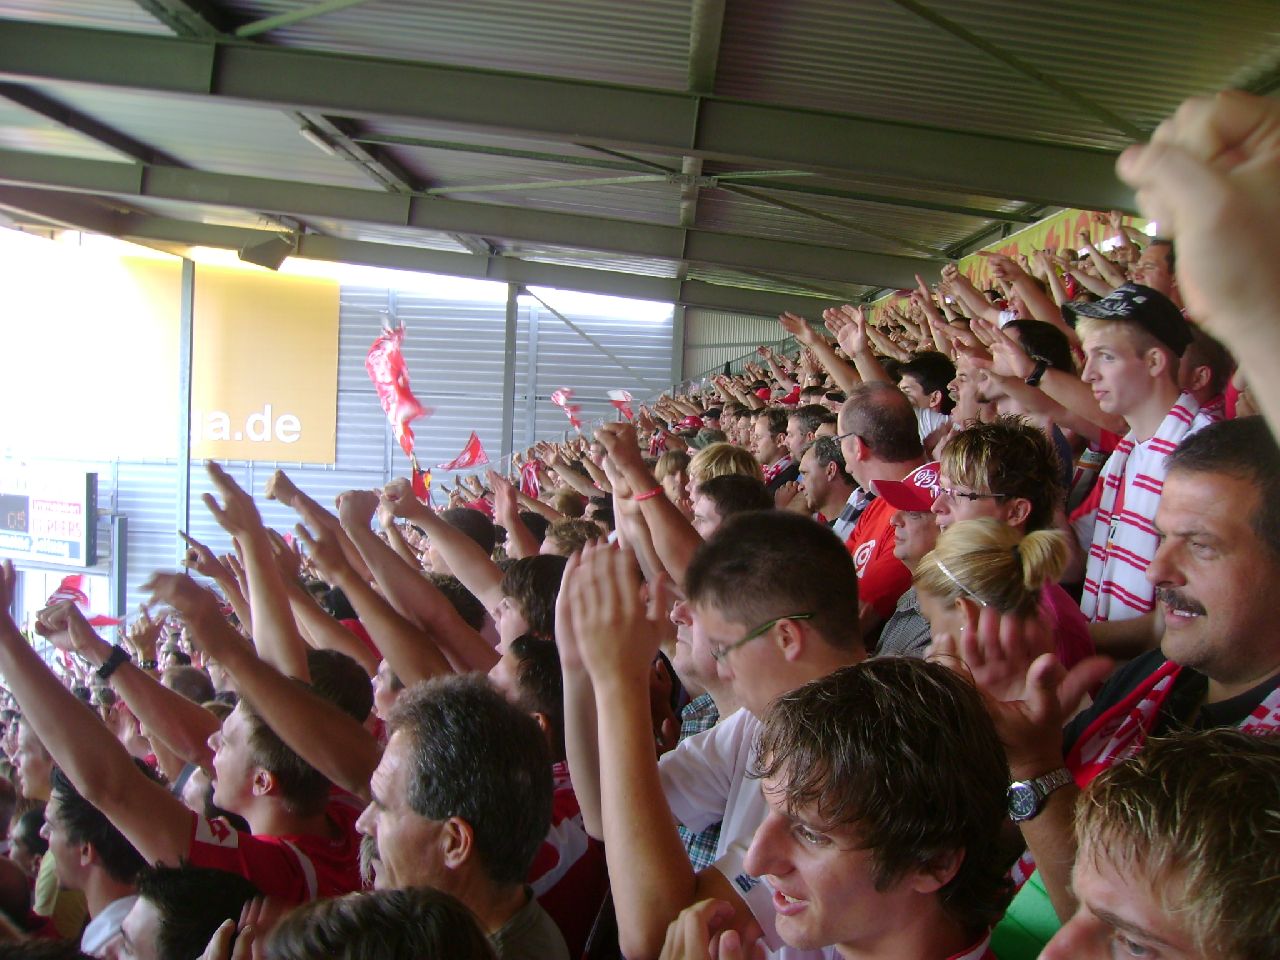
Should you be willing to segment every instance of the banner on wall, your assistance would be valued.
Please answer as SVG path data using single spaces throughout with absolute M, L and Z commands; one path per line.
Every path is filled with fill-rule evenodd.
M 196 270 L 193 331 L 191 452 L 194 458 L 333 464 L 336 447 L 339 285 L 333 280 L 201 265 Z
M 1046 249 L 1079 249 L 1082 245 L 1081 234 L 1086 232 L 1093 245 L 1099 245 L 1114 233 L 1107 222 L 1099 222 L 1092 211 L 1069 209 L 1060 212 L 982 248 L 983 252 L 993 252 L 1015 258 L 1020 255 L 1031 257 L 1035 251 Z M 991 280 L 989 259 L 976 252 L 958 260 L 957 265 L 960 272 L 968 276 L 979 289 L 988 289 Z M 877 323 L 879 311 L 886 305 L 901 297 L 903 293 L 892 293 L 870 304 L 872 321 Z M 1126 216 L 1123 222 L 1143 230 L 1149 221 Z M 924 281 L 932 286 L 938 280 L 937 276 L 922 275 Z

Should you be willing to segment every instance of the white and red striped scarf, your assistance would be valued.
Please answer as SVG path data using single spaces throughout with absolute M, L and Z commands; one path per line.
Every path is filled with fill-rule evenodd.
M 790 454 L 786 454 L 774 464 L 762 466 L 764 481 L 767 486 L 771 482 L 792 465 L 793 460 Z
M 1104 485 L 1092 530 L 1081 608 L 1090 622 L 1133 618 L 1154 609 L 1154 588 L 1144 576 L 1160 541 L 1153 523 L 1167 469 L 1165 460 L 1187 436 L 1216 419 L 1209 410 L 1202 411 L 1194 396 L 1183 392 L 1152 438 L 1137 444 L 1131 431 L 1119 444 L 1107 462 L 1099 481 Z M 1121 509 L 1116 510 L 1117 499 L 1121 500 Z

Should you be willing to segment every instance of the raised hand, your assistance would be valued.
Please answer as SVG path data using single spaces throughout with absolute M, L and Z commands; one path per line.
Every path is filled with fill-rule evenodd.
M 140 663 L 157 661 L 157 645 L 166 619 L 162 616 L 158 621 L 151 618 L 149 607 L 142 603 L 139 607 L 140 615 L 129 627 L 126 637 L 126 641 Z
M 80 610 L 73 601 L 65 600 L 52 604 L 39 612 L 34 626 L 36 633 L 46 638 L 59 650 L 84 656 L 88 659 L 91 651 L 98 650 L 109 646 L 91 627 Z
M 869 348 L 869 338 L 865 310 L 861 307 L 855 307 L 847 304 L 841 306 L 839 312 L 848 322 L 842 327 L 837 335 L 837 341 L 841 347 L 850 356 L 868 352 Z
M 212 592 L 198 584 L 188 576 L 180 574 L 155 573 L 140 587 L 151 594 L 152 602 L 167 605 L 180 614 L 184 622 L 191 628 L 187 633 L 193 643 L 199 644 L 202 629 L 210 624 L 224 624 L 219 600 Z
M 430 505 L 419 500 L 413 490 L 411 481 L 405 478 L 395 478 L 384 486 L 382 493 L 382 501 L 397 518 L 408 518 L 423 509 L 431 510 Z M 445 486 L 442 481 L 441 487 Z
M 231 570 L 218 559 L 207 546 L 193 538 L 183 531 L 177 531 L 188 547 L 183 559 L 183 566 L 211 579 L 218 580 L 229 578 L 233 575 Z
M 211 480 L 224 500 L 221 507 L 212 494 L 202 494 L 202 500 L 221 527 L 233 537 L 250 537 L 260 532 L 263 528 L 261 517 L 251 495 L 245 492 L 221 466 L 213 461 L 206 461 L 206 468 Z
M 295 535 L 305 544 L 308 554 L 325 580 L 332 583 L 340 579 L 350 568 L 337 535 L 324 525 L 315 525 L 315 534 L 305 525 L 300 523 L 295 526 Z
M 368 528 L 379 506 L 381 498 L 378 493 L 370 490 L 352 490 L 341 493 L 337 498 L 335 504 L 340 522 L 345 526 Z
M 785 312 L 779 316 L 779 323 L 786 332 L 802 344 L 811 345 L 817 342 L 818 334 L 804 318 L 792 313 Z
M 270 500 L 276 500 L 288 506 L 292 507 L 296 498 L 300 492 L 289 477 L 281 470 L 277 469 L 267 480 L 264 491 L 265 496 Z
M 601 544 L 588 544 L 581 552 L 577 567 L 562 589 L 568 592 L 569 608 L 580 656 L 598 691 L 614 682 L 641 683 L 648 689 L 648 674 L 665 629 L 661 622 L 661 613 L 651 617 L 649 612 L 659 604 L 646 604 L 641 596 L 641 575 L 633 554 L 628 550 Z

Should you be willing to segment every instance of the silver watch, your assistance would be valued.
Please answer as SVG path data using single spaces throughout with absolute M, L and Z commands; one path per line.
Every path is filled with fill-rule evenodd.
M 1070 769 L 1063 767 L 1030 780 L 1012 782 L 1007 791 L 1009 815 L 1014 822 L 1023 822 L 1033 818 L 1039 814 L 1048 796 L 1058 789 L 1074 781 Z

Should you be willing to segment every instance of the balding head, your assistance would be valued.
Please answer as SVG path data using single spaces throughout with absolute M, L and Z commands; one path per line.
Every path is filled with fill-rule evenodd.
M 854 465 L 861 462 L 904 465 L 900 475 L 905 475 L 910 466 L 918 465 L 924 456 L 914 409 L 905 395 L 895 385 L 885 382 L 864 382 L 853 389 L 840 411 L 838 426 L 840 434 L 845 437 L 842 447 L 847 467 L 859 482 L 863 481 L 862 471 Z

